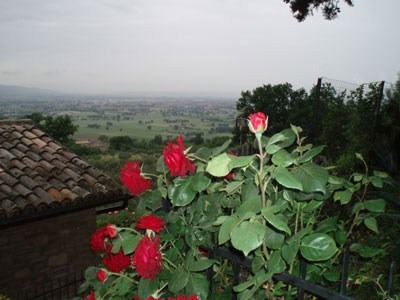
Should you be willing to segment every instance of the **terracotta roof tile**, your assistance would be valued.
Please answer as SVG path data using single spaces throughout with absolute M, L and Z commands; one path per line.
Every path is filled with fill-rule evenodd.
M 3 182 L 11 187 L 15 185 L 18 181 L 15 177 L 10 175 L 4 171 L 0 171 L 0 178 Z
M 122 188 L 110 178 L 91 166 L 75 154 L 58 144 L 45 133 L 24 120 L 0 120 L 0 219 L 9 218 L 20 215 L 44 211 L 50 208 L 72 205 L 87 201 L 99 201 L 111 199 L 124 195 Z

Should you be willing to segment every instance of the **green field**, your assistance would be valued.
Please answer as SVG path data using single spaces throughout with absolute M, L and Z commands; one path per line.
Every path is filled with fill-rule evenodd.
M 82 112 L 67 112 L 73 119 L 73 123 L 79 126 L 77 133 L 72 137 L 76 140 L 96 140 L 100 135 L 115 136 L 127 135 L 138 140 L 149 140 L 153 139 L 155 135 L 161 135 L 163 139 L 169 139 L 181 135 L 188 138 L 198 133 L 204 133 L 203 138 L 208 139 L 218 136 L 228 136 L 232 134 L 228 131 L 222 132 L 217 132 L 216 128 L 228 127 L 233 128 L 235 120 L 234 118 L 226 118 L 227 113 L 213 114 L 210 121 L 207 116 L 200 116 L 192 114 L 177 116 L 167 117 L 158 111 L 154 111 L 146 113 L 137 113 L 124 119 L 121 113 L 114 112 L 110 113 Z M 101 127 L 96 128 L 88 127 L 95 124 Z M 121 116 L 119 120 L 117 118 L 118 114 Z M 100 118 L 92 118 L 97 115 Z M 88 116 L 92 116 L 91 120 Z M 167 119 L 171 122 L 166 121 Z

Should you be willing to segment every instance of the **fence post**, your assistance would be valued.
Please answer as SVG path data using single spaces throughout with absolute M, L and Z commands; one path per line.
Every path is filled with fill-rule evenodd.
M 239 263 L 237 262 L 233 262 L 233 286 L 235 286 L 239 284 L 240 278 L 240 271 L 241 267 Z M 232 293 L 232 300 L 237 300 L 237 293 Z
M 380 85 L 378 98 L 376 99 L 375 108 L 375 117 L 373 126 L 372 131 L 372 140 L 371 144 L 372 146 L 375 140 L 376 130 L 376 129 L 380 112 L 381 105 L 384 95 L 384 87 L 385 81 L 382 81 Z
M 349 262 L 349 256 L 350 250 L 348 244 L 344 250 L 342 263 L 341 280 L 340 293 L 344 295 L 346 295 L 346 291 L 348 278 Z
M 395 261 L 394 261 L 391 263 L 390 270 L 388 284 L 388 296 L 393 296 L 394 284 L 395 275 L 397 271 L 397 265 Z
M 319 123 L 319 114 L 320 98 L 320 94 L 322 83 L 322 77 L 319 77 L 317 82 L 315 99 L 314 106 L 313 118 L 311 126 L 310 134 L 311 142 L 314 143 L 318 135 Z
M 307 264 L 305 260 L 306 259 L 301 258 L 300 261 L 300 278 L 306 280 L 306 274 Z M 303 300 L 304 298 L 305 292 L 303 288 L 299 288 L 298 292 L 298 296 L 297 299 L 299 300 Z

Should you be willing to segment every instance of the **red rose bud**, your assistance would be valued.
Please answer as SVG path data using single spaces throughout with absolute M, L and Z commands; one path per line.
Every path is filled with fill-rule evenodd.
M 113 224 L 108 224 L 104 226 L 104 235 L 109 237 L 110 238 L 114 238 L 118 235 L 118 231 L 115 225 Z
M 136 162 L 129 162 L 125 163 L 124 168 L 121 169 L 120 175 L 120 179 L 123 183 L 124 185 L 128 187 L 128 188 L 132 194 L 137 196 L 141 194 L 150 188 L 151 182 L 147 181 L 142 175 L 141 177 L 141 171 L 139 166 L 140 162 L 138 161 Z
M 96 300 L 94 293 L 94 292 L 92 289 L 90 292 L 90 296 L 84 298 L 84 300 Z
M 185 150 L 183 143 L 183 139 L 180 135 L 176 140 L 177 144 L 171 143 L 173 142 L 168 142 L 164 149 L 163 153 L 165 162 L 170 171 L 172 176 L 175 177 L 180 176 L 184 178 L 188 171 L 192 175 L 196 169 L 196 165 L 190 162 L 190 160 L 186 157 Z
M 152 241 L 147 235 L 141 240 L 140 240 L 135 250 L 133 257 L 132 262 L 136 267 L 136 272 L 144 279 L 150 278 L 153 282 L 155 276 L 162 268 L 161 264 L 162 260 L 161 254 L 159 251 L 159 236 L 155 236 Z
M 96 275 L 99 280 L 103 282 L 107 279 L 107 275 L 108 275 L 107 271 L 103 269 L 100 269 L 97 273 Z
M 248 126 L 250 131 L 254 133 L 262 133 L 266 131 L 268 123 L 268 118 L 265 117 L 264 113 L 260 112 L 255 113 L 257 114 L 250 114 L 250 120 L 248 120 Z
M 151 215 L 147 216 L 142 216 L 136 224 L 137 227 L 143 229 L 149 229 L 156 233 L 159 233 L 165 229 L 161 227 L 165 225 L 164 221 L 163 223 L 163 218 L 154 216 L 152 213 Z

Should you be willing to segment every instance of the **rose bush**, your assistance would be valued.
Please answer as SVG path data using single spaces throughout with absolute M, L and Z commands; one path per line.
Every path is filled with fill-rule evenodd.
M 310 144 L 304 144 L 305 138 L 301 136 L 301 129 L 295 126 L 269 137 L 261 135 L 267 129 L 268 119 L 262 112 L 250 116 L 249 127 L 255 134 L 254 145 L 258 153 L 247 156 L 236 156 L 225 153 L 231 141 L 213 149 L 201 148 L 195 153 L 188 153 L 184 146 L 182 137 L 176 138 L 177 145 L 169 141 L 157 163 L 158 174 L 152 190 L 148 189 L 150 185 L 142 183 L 149 174 L 140 174 L 139 162 L 127 163 L 121 171 L 121 179 L 134 195 L 141 194 L 134 215 L 136 222 L 129 227 L 104 226 L 92 235 L 91 248 L 102 257 L 100 266 L 88 268 L 81 291 L 90 291 L 91 300 L 138 299 L 155 299 L 200 300 L 230 297 L 230 293 L 237 293 L 239 300 L 271 298 L 294 295 L 295 289 L 273 279 L 274 274 L 284 272 L 299 275 L 299 256 L 315 264 L 307 274 L 313 278 L 334 278 L 339 275 L 335 268 L 345 243 L 351 240 L 355 227 L 364 225 L 372 231 L 378 232 L 377 218 L 385 209 L 385 199 L 367 199 L 367 186 L 382 187 L 386 174 L 381 172 L 370 174 L 367 167 L 365 174 L 356 173 L 348 180 L 329 174 L 329 168 L 318 165 L 315 160 L 325 146 L 314 147 Z M 240 251 L 245 256 L 251 258 L 251 269 L 239 285 L 231 286 L 232 266 L 227 260 L 214 258 L 213 251 L 217 247 Z M 342 218 L 317 213 L 329 200 L 342 205 L 349 205 L 351 214 Z M 353 250 L 363 255 L 373 255 L 378 250 L 360 244 Z M 206 270 L 214 270 L 212 291 Z M 170 207 L 167 212 L 161 207 Z

